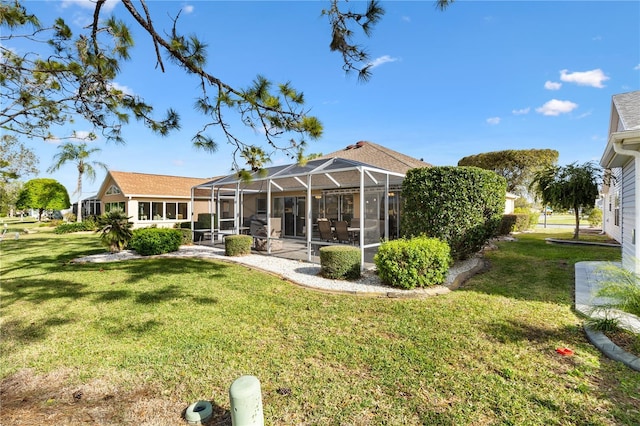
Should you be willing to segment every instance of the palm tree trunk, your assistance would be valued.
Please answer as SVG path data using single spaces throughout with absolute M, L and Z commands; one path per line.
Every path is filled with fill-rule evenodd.
M 82 172 L 79 172 L 77 184 L 78 198 L 77 218 L 77 222 L 82 222 Z

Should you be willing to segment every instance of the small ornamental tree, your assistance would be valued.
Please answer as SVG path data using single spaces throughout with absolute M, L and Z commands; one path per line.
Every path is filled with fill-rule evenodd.
M 16 206 L 19 209 L 38 209 L 38 220 L 41 221 L 42 213 L 46 210 L 62 210 L 70 207 L 70 201 L 68 193 L 65 187 L 55 179 L 43 178 L 41 179 L 34 179 L 26 182 L 19 194 Z
M 100 232 L 101 243 L 110 250 L 109 251 L 113 253 L 118 252 L 126 248 L 132 238 L 133 234 L 132 229 L 133 223 L 129 221 L 129 217 L 120 209 L 113 209 L 98 218 L 98 230 L 95 232 Z
M 561 210 L 573 209 L 575 218 L 575 228 L 573 239 L 579 240 L 580 209 L 584 208 L 592 208 L 600 194 L 598 188 L 602 174 L 601 169 L 592 162 L 587 162 L 581 165 L 574 163 L 564 166 L 554 166 L 548 167 L 537 173 L 533 181 L 532 186 L 542 199 L 543 205 L 549 205 L 553 208 Z
M 421 168 L 409 170 L 402 185 L 402 196 L 404 201 L 401 228 L 401 235 L 406 238 L 424 235 L 447 242 L 451 250 L 451 255 L 454 260 L 464 259 L 480 250 L 486 242 L 497 234 L 505 207 L 506 180 L 494 172 L 474 167 L 446 167 Z

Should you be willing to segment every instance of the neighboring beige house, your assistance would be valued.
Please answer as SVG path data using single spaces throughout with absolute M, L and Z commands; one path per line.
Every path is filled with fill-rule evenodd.
M 611 112 L 607 146 L 599 163 L 613 177 L 603 189 L 603 229 L 610 236 L 621 242 L 624 267 L 636 273 L 640 272 L 640 242 L 637 235 L 640 223 L 640 91 L 635 91 L 612 96 Z
M 505 207 L 504 214 L 513 214 L 515 210 L 515 202 L 517 198 L 519 198 L 517 195 L 509 192 L 507 192 L 505 196 Z
M 176 223 L 185 222 L 191 222 L 193 216 L 196 221 L 199 213 L 208 213 L 211 208 L 210 193 L 197 191 L 192 202 L 192 187 L 212 180 L 211 179 L 173 176 L 115 171 L 108 171 L 96 197 L 101 202 L 102 212 L 106 213 L 115 208 L 122 209 L 131 219 L 135 228 L 145 227 L 153 225 L 160 227 L 173 227 Z

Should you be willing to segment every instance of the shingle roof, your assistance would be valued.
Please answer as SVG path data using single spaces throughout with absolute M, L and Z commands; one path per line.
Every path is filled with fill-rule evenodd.
M 211 178 L 197 178 L 138 173 L 132 172 L 110 171 L 108 173 L 125 196 L 147 196 L 170 197 L 185 197 L 190 196 L 192 187 L 211 180 Z M 101 188 L 101 192 L 106 188 Z M 109 179 L 105 179 L 105 184 L 108 180 Z
M 640 91 L 635 91 L 626 93 L 614 95 L 613 98 L 613 102 L 623 125 L 624 131 L 638 129 L 640 129 Z
M 353 145 L 349 145 L 343 149 L 318 157 L 321 159 L 336 158 L 342 158 L 357 161 L 389 171 L 405 174 L 410 169 L 414 168 L 431 167 L 431 164 L 422 161 L 374 143 L 366 141 L 360 141 Z

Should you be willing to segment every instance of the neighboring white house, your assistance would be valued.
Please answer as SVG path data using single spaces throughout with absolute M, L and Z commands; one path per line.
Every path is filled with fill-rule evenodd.
M 603 229 L 610 236 L 621 242 L 622 246 L 622 258 L 624 267 L 630 271 L 640 272 L 640 243 L 637 234 L 640 221 L 640 91 L 613 95 L 607 145 L 600 162 L 601 166 L 608 170 L 614 178 L 603 190 L 604 194 L 604 206 Z

